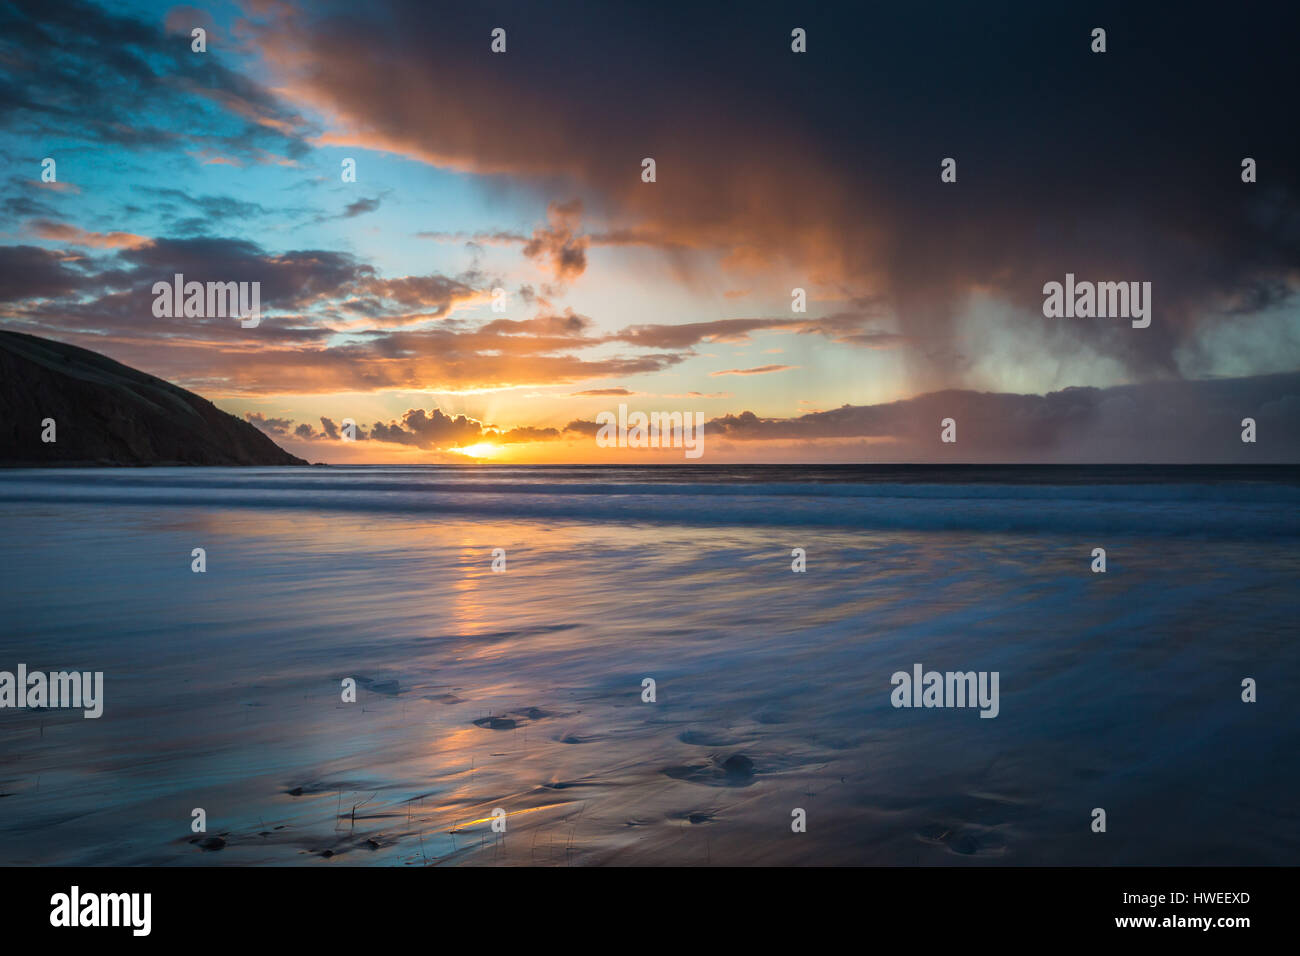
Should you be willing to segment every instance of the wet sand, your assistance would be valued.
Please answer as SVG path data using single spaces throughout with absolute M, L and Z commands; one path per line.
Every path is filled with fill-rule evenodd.
M 1300 737 L 1290 706 L 1300 682 L 1293 642 L 1300 560 L 1293 541 L 1132 534 L 1108 537 L 1109 573 L 1088 573 L 1089 536 L 957 531 L 503 519 L 299 509 L 50 502 L 0 505 L 9 537 L 0 554 L 7 589 L 0 667 L 104 670 L 107 703 L 99 721 L 68 712 L 0 710 L 0 861 L 7 863 L 222 865 L 1283 864 L 1300 850 L 1294 757 Z M 988 720 L 969 709 L 894 709 L 889 675 L 917 663 L 938 669 L 1000 671 L 1000 716 Z M 1090 811 L 1100 805 L 1109 813 L 1108 833 L 1090 833 Z M 1259 680 L 1259 703 L 1240 702 L 1242 676 Z M 809 573 L 790 572 L 793 546 L 807 548 Z M 190 572 L 191 548 L 207 549 L 207 573 Z M 342 678 L 357 679 L 358 702 L 341 701 Z M 207 833 L 190 832 L 193 808 L 207 811 Z M 491 550 L 506 549 L 507 572 L 491 572 Z M 806 810 L 807 833 L 791 832 L 794 809 Z M 645 677 L 656 680 L 657 702 L 641 701 Z M 504 835 L 490 829 L 494 809 L 507 813 Z

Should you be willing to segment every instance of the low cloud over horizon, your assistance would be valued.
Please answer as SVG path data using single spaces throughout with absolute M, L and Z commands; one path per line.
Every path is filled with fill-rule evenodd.
M 1300 460 L 1300 431 L 1293 426 L 1300 412 L 1300 372 L 1247 378 L 1157 383 L 1107 388 L 1070 388 L 1040 396 L 949 390 L 880 405 L 843 407 L 781 419 L 761 417 L 747 411 L 706 420 L 704 440 L 757 461 L 766 460 L 765 445 L 785 450 L 791 443 L 831 449 L 833 460 L 898 462 L 1147 463 L 1293 463 Z M 575 456 L 585 462 L 610 458 L 590 442 L 599 427 L 596 421 L 576 419 L 561 426 L 505 429 L 464 416 L 408 408 L 399 420 L 357 426 L 354 441 L 411 446 L 438 452 L 460 452 L 473 446 L 574 441 L 590 446 Z M 248 413 L 245 419 L 293 448 L 293 441 L 340 442 L 336 421 L 322 416 L 320 426 Z M 1269 433 L 1269 440 L 1258 446 L 1241 442 L 1244 419 L 1253 420 L 1256 434 Z M 940 439 L 945 418 L 955 421 L 957 441 L 948 445 Z M 355 459 L 382 463 L 383 455 L 360 451 Z M 652 409 L 642 402 L 627 406 L 631 411 Z M 1190 443 L 1201 451 L 1196 458 L 1185 454 Z

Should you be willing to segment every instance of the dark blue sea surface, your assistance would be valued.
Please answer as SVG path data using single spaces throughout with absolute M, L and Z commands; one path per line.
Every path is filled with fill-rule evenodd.
M 1292 864 L 1300 860 L 1300 726 L 1294 716 L 1300 693 L 1300 468 L 1055 466 L 427 467 L 0 470 L 1 669 L 104 671 L 106 703 L 98 721 L 69 710 L 0 709 L 0 863 L 413 865 L 442 864 Z M 999 673 L 998 717 L 970 708 L 894 708 L 892 674 L 924 670 Z M 343 703 L 339 683 L 350 676 L 359 686 L 357 703 Z M 208 833 L 191 832 L 192 809 L 206 810 Z M 191 571 L 193 548 L 206 549 L 206 573 Z M 1257 681 L 1258 702 L 1242 702 L 1243 679 Z M 1093 808 L 1106 809 L 1107 832 L 1092 832 Z M 1094 548 L 1106 549 L 1106 573 L 1092 572 Z M 489 827 L 495 809 L 507 814 L 504 836 Z M 794 810 L 806 812 L 807 832 L 791 832 Z M 807 572 L 793 573 L 794 548 L 805 550 Z M 642 701 L 644 679 L 655 680 L 656 701 Z M 491 569 L 496 548 L 505 549 L 505 572 Z

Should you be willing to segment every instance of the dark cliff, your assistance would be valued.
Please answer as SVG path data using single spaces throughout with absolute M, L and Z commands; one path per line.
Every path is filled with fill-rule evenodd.
M 303 465 L 307 463 L 280 448 L 264 433 L 191 392 L 88 350 L 22 333 L 0 330 L 0 466 L 108 465 Z M 42 442 L 44 419 L 54 419 L 56 442 Z

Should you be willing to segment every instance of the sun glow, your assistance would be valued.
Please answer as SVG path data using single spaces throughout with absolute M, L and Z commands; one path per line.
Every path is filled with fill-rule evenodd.
M 504 449 L 500 446 L 489 442 L 483 442 L 472 445 L 459 448 L 450 449 L 456 453 L 475 458 L 487 458 L 494 457 L 502 453 Z

